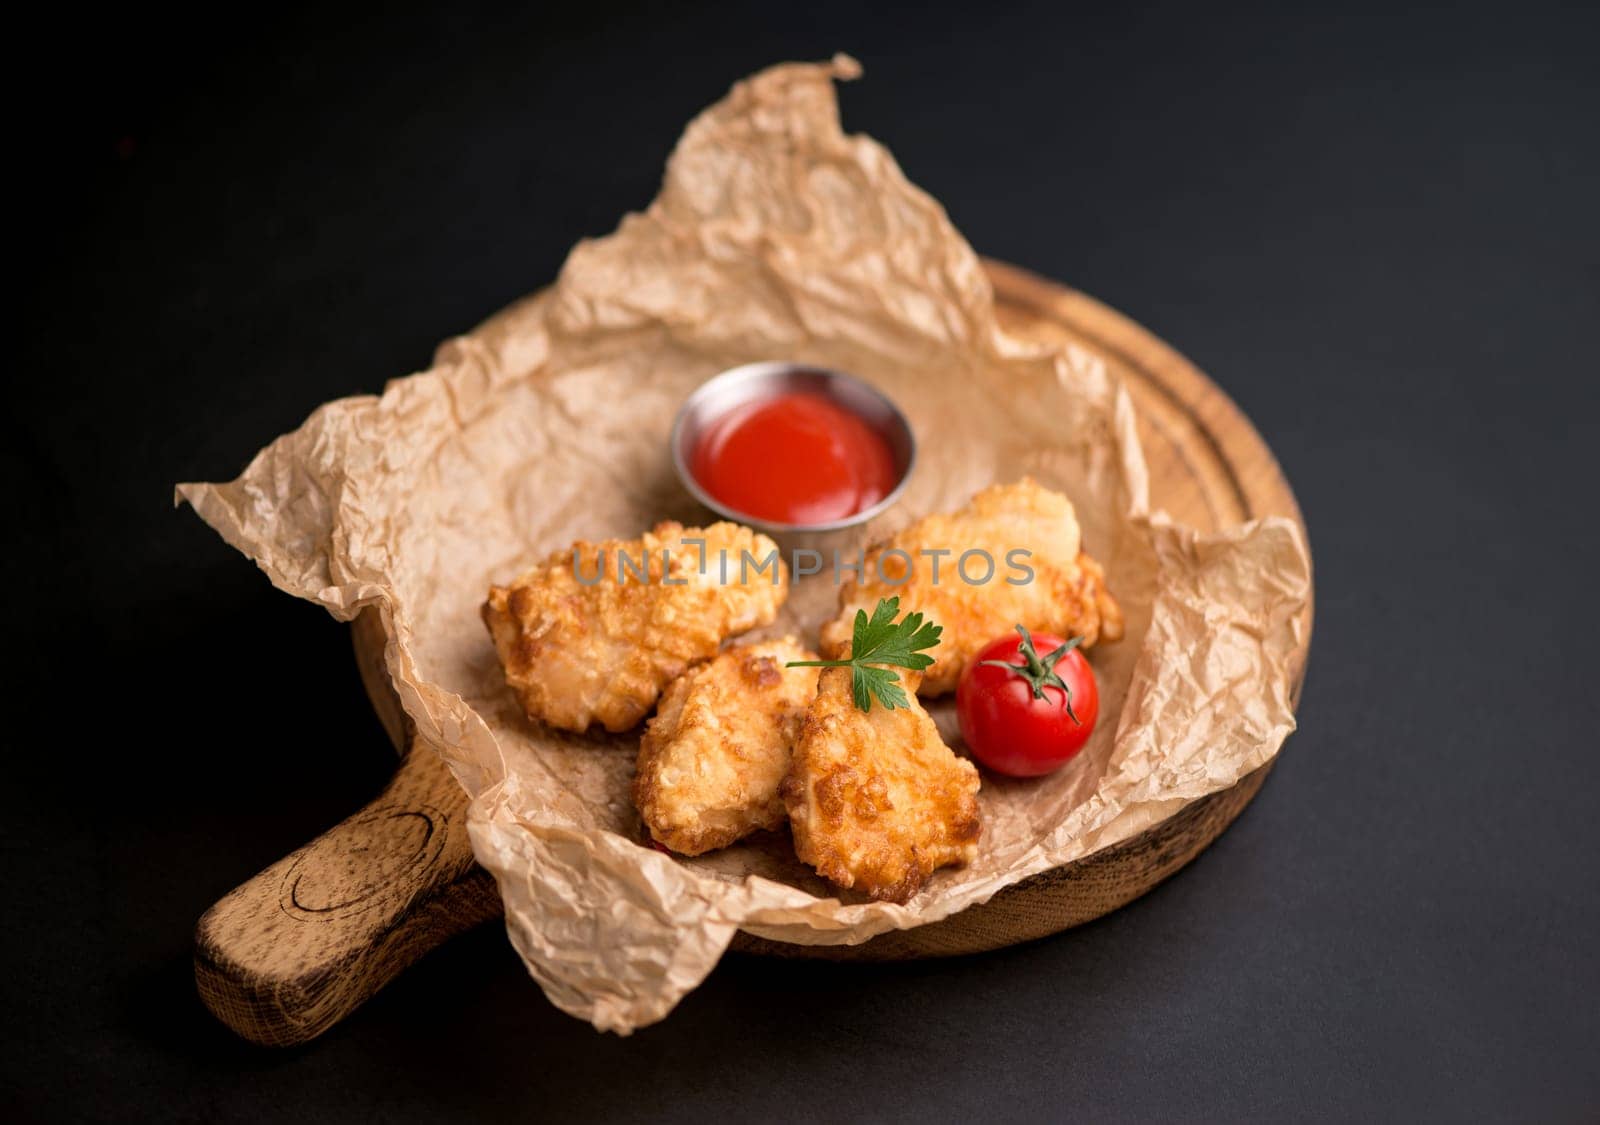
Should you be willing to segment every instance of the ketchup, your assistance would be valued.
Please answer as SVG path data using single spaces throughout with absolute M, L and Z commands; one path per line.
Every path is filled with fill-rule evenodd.
M 698 483 L 721 504 L 758 519 L 787 524 L 817 524 L 847 518 L 875 504 L 893 489 L 897 480 L 893 455 L 887 441 L 863 419 L 825 396 L 796 391 L 739 406 L 709 426 L 693 450 L 690 469 Z

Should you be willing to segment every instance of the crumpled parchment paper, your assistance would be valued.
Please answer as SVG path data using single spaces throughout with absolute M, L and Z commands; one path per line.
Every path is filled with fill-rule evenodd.
M 1231 785 L 1271 758 L 1293 726 L 1290 673 L 1309 587 L 1308 558 L 1296 526 L 1277 517 L 1205 536 L 1148 513 L 1146 477 L 1129 398 L 1093 354 L 1011 339 L 996 326 L 991 288 L 977 258 L 935 201 L 907 181 L 887 151 L 869 138 L 841 133 L 832 83 L 859 70 L 843 55 L 829 64 L 777 66 L 743 82 L 690 124 L 671 159 L 659 198 L 609 236 L 577 245 L 554 286 L 441 347 L 431 370 L 390 383 L 383 394 L 332 401 L 261 452 L 233 483 L 180 485 L 179 496 L 283 589 L 346 619 L 375 606 L 388 633 L 387 670 L 422 739 L 442 753 L 471 797 L 469 827 L 477 859 L 498 878 L 511 940 L 553 1003 L 600 1028 L 624 1033 L 661 1018 L 714 967 L 737 929 L 788 943 L 851 943 L 944 918 L 1022 879 L 1128 838 L 1193 800 Z M 776 834 L 688 862 L 646 847 L 628 793 L 638 735 L 577 737 L 529 724 L 508 692 L 478 611 L 489 586 L 576 538 L 632 537 L 664 517 L 693 525 L 711 519 L 676 483 L 666 441 L 674 410 L 697 383 L 734 364 L 781 357 L 849 370 L 881 386 L 906 410 L 920 439 L 921 461 L 902 502 L 868 527 L 804 545 L 853 550 L 924 513 L 958 507 L 978 488 L 1027 473 L 1067 493 L 1127 615 L 1127 638 L 1092 653 L 1102 691 L 1102 721 L 1087 750 L 1061 773 L 1037 782 L 984 777 L 982 856 L 968 868 L 943 870 L 904 907 L 841 895 L 795 860 L 786 837 Z M 797 630 L 810 641 L 836 601 L 828 570 L 798 584 L 779 623 L 753 636 Z M 947 702 L 931 709 L 954 745 L 960 740 Z

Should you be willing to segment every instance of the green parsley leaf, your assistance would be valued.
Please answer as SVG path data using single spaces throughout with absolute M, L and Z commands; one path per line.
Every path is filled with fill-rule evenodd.
M 889 670 L 891 666 L 920 671 L 932 665 L 934 657 L 920 650 L 937 646 L 942 632 L 941 626 L 926 621 L 922 612 L 913 612 L 897 623 L 899 597 L 879 600 L 870 618 L 864 610 L 858 610 L 854 620 L 851 656 L 842 660 L 789 662 L 785 667 L 848 667 L 852 669 L 852 693 L 856 707 L 869 712 L 874 699 L 889 710 L 910 706 L 898 673 Z

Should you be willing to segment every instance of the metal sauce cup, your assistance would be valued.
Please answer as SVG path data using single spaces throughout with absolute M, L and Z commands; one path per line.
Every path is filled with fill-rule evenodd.
M 843 372 L 792 362 L 775 361 L 746 364 L 723 372 L 697 387 L 677 412 L 670 439 L 674 467 L 684 486 L 701 504 L 729 520 L 776 534 L 827 532 L 853 527 L 874 518 L 895 503 L 907 485 L 916 460 L 916 440 L 907 419 L 893 402 L 870 384 Z M 725 505 L 706 492 L 691 472 L 691 460 L 697 444 L 710 427 L 729 413 L 749 403 L 795 392 L 825 397 L 863 420 L 887 442 L 896 472 L 895 486 L 878 502 L 846 518 L 814 524 L 788 524 L 764 520 Z

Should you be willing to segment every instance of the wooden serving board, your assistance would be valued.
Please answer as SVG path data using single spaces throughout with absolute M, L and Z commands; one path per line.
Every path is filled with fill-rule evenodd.
M 374 615 L 365 614 L 353 625 L 356 656 L 372 703 L 404 757 L 395 778 L 374 803 L 230 893 L 202 917 L 197 927 L 195 961 L 199 995 L 218 1018 L 248 1040 L 272 1046 L 300 1043 L 331 1027 L 415 960 L 456 933 L 501 915 L 493 879 L 473 861 L 466 831 L 465 796 L 432 749 L 411 745 L 409 727 L 383 668 L 384 636 Z M 1294 497 L 1270 450 L 1238 408 L 1198 369 L 1142 327 L 1084 295 L 1001 262 L 988 262 L 1003 325 L 1017 334 L 1051 341 L 1076 341 L 1102 355 L 1133 393 L 1149 468 L 1152 505 L 1199 529 L 1212 530 L 1271 513 L 1302 522 Z M 1025 881 L 941 923 L 885 934 L 859 946 L 799 946 L 736 935 L 734 950 L 786 956 L 857 960 L 887 960 L 977 952 L 1041 937 L 1101 916 L 1143 894 L 1191 860 L 1227 827 L 1259 790 L 1271 763 L 1229 789 L 1197 801 L 1133 839 Z M 1308 603 L 1294 699 L 1304 670 L 1312 610 Z

